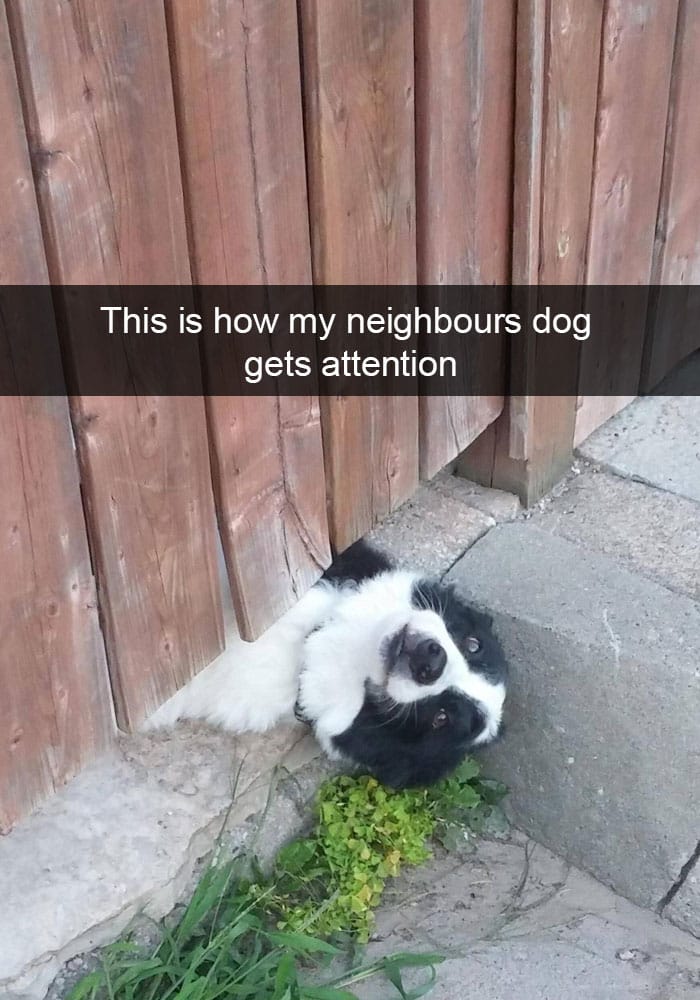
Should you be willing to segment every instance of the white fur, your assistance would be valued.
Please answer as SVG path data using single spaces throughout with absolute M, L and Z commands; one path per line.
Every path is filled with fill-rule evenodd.
M 159 708 L 146 722 L 145 728 L 169 727 L 181 719 L 200 719 L 234 732 L 264 732 L 282 720 L 291 719 L 298 692 L 299 667 L 304 641 L 311 630 L 325 619 L 341 596 L 340 591 L 321 582 L 313 588 L 288 612 L 255 642 L 247 644 L 236 635 L 229 637 L 225 651 Z
M 363 706 L 366 680 L 384 688 L 393 701 L 404 703 L 440 693 L 449 687 L 457 688 L 482 705 L 487 717 L 487 727 L 476 742 L 485 742 L 498 732 L 505 692 L 502 684 L 493 685 L 471 669 L 450 637 L 440 616 L 435 611 L 412 608 L 411 595 L 417 574 L 392 570 L 364 583 L 358 588 L 338 588 L 321 581 L 255 643 L 246 643 L 234 636 L 223 653 L 148 719 L 147 728 L 170 726 L 180 719 L 202 719 L 231 731 L 265 731 L 280 721 L 291 718 L 297 697 L 306 717 L 314 720 L 314 732 L 328 755 L 337 756 L 331 739 L 347 729 Z M 387 680 L 381 654 L 382 642 L 405 626 L 435 638 L 447 652 L 447 663 L 441 677 L 431 685 L 419 685 L 406 677 L 390 675 Z

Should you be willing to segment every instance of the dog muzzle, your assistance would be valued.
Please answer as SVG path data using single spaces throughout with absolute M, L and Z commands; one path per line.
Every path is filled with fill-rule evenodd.
M 420 685 L 429 685 L 439 679 L 443 673 L 447 662 L 447 654 L 444 648 L 435 638 L 413 630 L 406 626 L 390 639 L 386 653 L 388 673 L 405 676 Z

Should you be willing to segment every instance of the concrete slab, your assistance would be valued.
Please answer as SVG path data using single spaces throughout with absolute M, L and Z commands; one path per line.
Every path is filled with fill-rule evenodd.
M 257 846 L 263 857 L 272 856 L 284 840 L 294 834 L 306 818 L 308 803 L 328 764 L 316 765 L 320 750 L 300 727 L 279 728 L 264 737 L 239 737 L 184 727 L 170 733 L 125 738 L 120 756 L 86 771 L 0 842 L 0 996 L 5 1000 L 41 1000 L 63 963 L 119 936 L 138 912 L 157 919 L 169 912 L 190 887 L 198 860 L 211 851 L 232 801 L 234 776 L 241 765 L 236 801 L 228 820 L 239 841 L 254 829 L 253 817 L 266 805 L 273 768 L 279 764 L 291 771 L 313 768 L 312 782 L 293 782 L 288 793 L 275 797 L 274 823 L 266 826 L 263 839 Z
M 643 481 L 665 490 L 700 502 L 700 395 L 644 397 L 636 400 L 587 439 L 578 450 L 588 460 L 599 463 L 622 476 Z M 700 351 L 690 358 L 665 386 L 667 391 L 688 391 L 691 384 L 697 393 L 700 388 Z
M 562 489 L 533 511 L 530 522 L 541 529 L 568 539 L 586 549 L 592 549 L 610 557 L 631 571 L 640 573 L 675 591 L 700 601 L 700 504 L 590 467 L 584 468 L 579 475 L 568 480 Z
M 438 576 L 445 572 L 462 553 L 496 523 L 494 518 L 471 506 L 430 486 L 421 486 L 415 494 L 367 536 L 367 540 L 390 553 L 401 567 L 417 570 L 429 576 Z
M 663 915 L 671 919 L 676 926 L 691 933 L 700 938 L 700 842 L 699 840 L 695 862 L 687 873 L 683 882 L 678 891 L 663 911 Z
M 443 495 L 457 500 L 493 518 L 495 522 L 500 523 L 512 520 L 521 512 L 522 508 L 518 497 L 512 493 L 483 486 L 456 474 L 442 473 L 430 482 L 430 487 Z
M 435 1000 L 451 1000 L 473 996 L 483 1000 L 662 1000 L 689 1000 L 698 996 L 700 984 L 700 942 L 650 913 L 634 906 L 544 849 L 525 840 L 508 843 L 483 843 L 466 860 L 442 855 L 427 866 L 410 872 L 393 883 L 378 914 L 375 938 L 368 948 L 369 959 L 400 951 L 438 951 L 448 958 L 439 968 L 437 984 L 429 996 Z M 362 1000 L 383 1000 L 395 994 L 373 981 L 357 991 Z M 409 981 L 420 982 L 418 974 Z
M 492 614 L 512 664 L 512 682 L 506 708 L 507 734 L 500 744 L 484 755 L 489 770 L 510 785 L 510 805 L 517 822 L 535 838 L 639 904 L 654 907 L 663 899 L 697 846 L 700 809 L 700 728 L 697 708 L 700 703 L 700 610 L 694 602 L 619 567 L 614 561 L 542 531 L 526 520 L 496 527 L 462 557 L 447 576 Z

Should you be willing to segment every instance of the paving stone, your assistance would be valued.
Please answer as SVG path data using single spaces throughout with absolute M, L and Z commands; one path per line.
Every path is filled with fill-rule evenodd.
M 700 703 L 700 610 L 696 603 L 622 568 L 606 557 L 539 529 L 529 520 L 496 527 L 460 558 L 449 575 L 474 601 L 491 611 L 512 665 L 511 685 L 506 707 L 507 732 L 503 740 L 484 755 L 491 771 L 511 787 L 510 805 L 517 822 L 535 838 L 639 904 L 653 907 L 662 900 L 697 845 L 700 810 L 700 737 L 697 707 Z
M 429 576 L 441 576 L 462 553 L 496 523 L 493 517 L 429 486 L 421 486 L 415 494 L 367 536 L 367 540 L 391 554 L 400 567 L 417 570 Z
M 513 520 L 521 512 L 522 508 L 518 497 L 512 493 L 483 486 L 458 475 L 442 473 L 430 482 L 430 486 L 445 496 L 449 496 L 470 506 L 493 518 L 498 523 Z
M 659 488 L 700 502 L 700 352 L 695 353 L 666 385 L 668 391 L 690 391 L 691 385 L 696 395 L 653 396 L 637 399 L 590 436 L 579 448 L 579 452 L 590 461 L 603 464 L 609 469 L 623 476 L 644 481 Z
M 430 998 L 446 1000 L 475 996 L 482 1000 L 643 1000 L 689 1000 L 698 996 L 700 984 L 700 942 L 625 900 L 543 848 L 526 841 L 521 843 L 480 843 L 473 856 L 461 860 L 442 855 L 427 866 L 407 872 L 392 884 L 378 913 L 375 937 L 366 954 L 371 960 L 397 951 L 437 952 L 446 955 Z M 363 1000 L 386 1000 L 394 994 L 389 986 L 373 981 L 356 991 Z M 426 980 L 424 972 L 406 976 L 412 986 Z
M 630 570 L 641 573 L 674 590 L 700 601 L 700 505 L 693 501 L 601 471 L 589 469 L 570 479 L 557 494 L 540 505 L 532 514 L 531 522 L 543 530 L 565 537 L 585 548 L 593 549 L 613 558 Z
M 519 513 L 516 498 L 444 476 L 424 488 L 376 531 L 373 538 L 406 565 L 439 576 L 455 564 L 451 575 L 476 602 L 491 608 L 513 663 L 513 681 L 508 703 L 509 733 L 485 758 L 488 767 L 511 786 L 512 813 L 532 834 L 639 903 L 654 907 L 666 894 L 698 843 L 700 753 L 697 721 L 700 633 L 697 605 L 683 595 L 698 597 L 696 503 L 614 476 L 585 472 L 529 520 L 493 527 Z M 267 801 L 272 768 L 282 760 L 292 775 L 283 775 L 255 844 L 265 859 L 306 823 L 314 790 L 330 769 L 299 728 L 243 739 L 188 726 L 175 731 L 127 738 L 118 757 L 89 769 L 0 843 L 0 996 L 5 1000 L 40 1000 L 63 962 L 73 964 L 52 990 L 55 998 L 87 967 L 79 954 L 116 938 L 140 911 L 159 918 L 192 888 L 200 860 L 210 852 L 230 802 L 238 762 L 244 759 L 228 840 L 234 846 L 250 836 Z M 426 930 L 429 948 L 469 946 L 442 966 L 435 998 L 479 994 L 480 1000 L 540 997 L 577 997 L 683 1000 L 700 986 L 695 946 L 649 912 L 644 914 L 538 848 L 522 885 L 524 838 L 508 844 L 484 846 L 456 869 L 432 868 L 415 872 L 417 903 L 397 897 L 398 910 L 380 915 L 386 946 L 414 941 L 400 925 L 410 915 L 409 931 Z M 698 874 L 694 868 L 665 911 L 681 928 L 699 934 Z

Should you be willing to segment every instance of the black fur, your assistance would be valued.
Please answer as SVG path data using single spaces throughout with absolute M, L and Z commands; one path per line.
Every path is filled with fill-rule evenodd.
M 358 584 L 393 569 L 394 565 L 388 556 L 371 547 L 365 540 L 358 540 L 343 552 L 336 556 L 332 564 L 323 574 L 323 578 L 329 581 L 340 584 L 350 582 Z
M 361 711 L 348 729 L 334 740 L 335 745 L 345 755 L 371 772 L 384 784 L 393 788 L 421 787 L 431 785 L 451 773 L 461 762 L 468 752 L 472 741 L 483 728 L 483 717 L 476 705 L 448 689 L 439 696 L 433 696 L 402 706 L 376 699 L 369 692 Z M 434 728 L 434 720 L 439 711 L 446 713 L 449 719 L 450 735 L 445 739 L 445 728 Z

